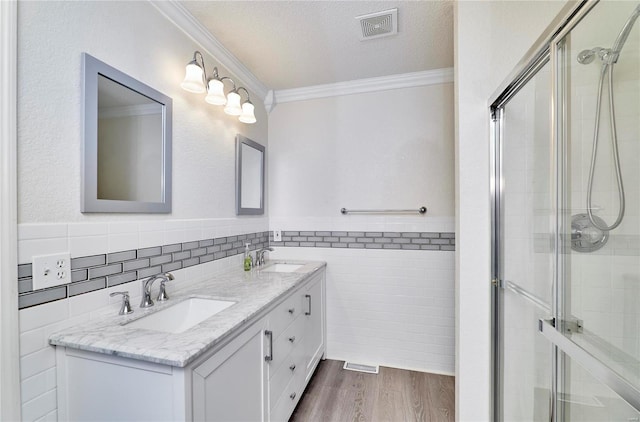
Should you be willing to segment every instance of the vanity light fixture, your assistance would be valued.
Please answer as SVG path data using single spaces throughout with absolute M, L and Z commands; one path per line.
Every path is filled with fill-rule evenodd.
M 239 116 L 239 121 L 245 123 L 252 124 L 256 122 L 256 118 L 254 113 L 255 107 L 251 102 L 249 92 L 243 87 L 236 87 L 235 82 L 231 78 L 219 76 L 217 67 L 214 67 L 212 77 L 207 76 L 203 55 L 199 51 L 195 51 L 192 59 L 186 66 L 185 78 L 181 84 L 182 88 L 189 92 L 196 93 L 202 93 L 207 92 L 205 99 L 207 103 L 215 105 L 224 105 L 224 112 L 230 115 Z M 225 95 L 224 90 L 224 81 L 229 81 L 232 85 L 231 91 Z M 241 102 L 240 90 L 244 92 L 247 98 L 245 102 Z

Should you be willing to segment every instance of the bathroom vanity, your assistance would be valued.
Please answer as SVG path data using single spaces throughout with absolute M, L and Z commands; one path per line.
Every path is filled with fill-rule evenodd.
M 240 269 L 203 281 L 184 290 L 174 292 L 169 301 L 144 311 L 136 307 L 134 313 L 127 316 L 109 316 L 50 336 L 50 343 L 57 346 L 58 416 L 60 420 L 78 420 L 271 421 L 287 421 L 326 349 L 325 296 L 325 262 L 308 262 L 276 263 L 246 273 Z M 173 326 L 161 327 L 164 313 L 179 304 L 184 313 L 194 313 L 181 302 L 201 302 L 206 299 L 232 304 L 189 328 Z

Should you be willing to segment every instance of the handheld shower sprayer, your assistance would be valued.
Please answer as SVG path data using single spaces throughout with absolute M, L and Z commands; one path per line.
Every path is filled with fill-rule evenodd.
M 636 21 L 640 15 L 640 4 L 638 4 L 630 16 L 627 20 L 615 41 L 611 49 L 613 57 L 611 62 L 615 63 L 617 62 L 619 55 Z
M 602 63 L 596 101 L 596 109 L 591 158 L 587 191 L 587 202 L 586 207 L 588 219 L 592 226 L 605 233 L 616 228 L 621 224 L 625 211 L 625 195 L 619 157 L 614 102 L 614 80 L 613 76 L 614 66 L 618 61 L 622 49 L 636 21 L 640 15 L 640 4 L 638 4 L 623 26 L 615 41 L 610 49 L 598 47 L 580 52 L 577 57 L 577 61 L 581 64 L 591 64 L 597 56 Z M 601 218 L 595 217 L 592 213 L 592 195 L 599 137 L 600 119 L 602 104 L 602 94 L 604 81 L 608 74 L 608 98 L 610 118 L 611 141 L 616 179 L 618 188 L 619 204 L 618 216 L 613 224 L 608 225 Z

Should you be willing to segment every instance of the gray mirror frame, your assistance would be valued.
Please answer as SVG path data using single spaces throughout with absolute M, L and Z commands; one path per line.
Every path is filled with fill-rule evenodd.
M 239 134 L 236 137 L 236 215 L 260 215 L 264 214 L 265 190 L 265 174 L 266 150 L 264 146 Z M 258 150 L 262 153 L 261 183 L 260 184 L 261 187 L 260 208 L 244 208 L 241 203 L 242 193 L 242 145 L 244 144 Z
M 171 185 L 172 177 L 172 99 L 156 90 L 86 53 L 82 53 L 83 75 L 83 131 L 84 137 L 83 144 L 81 190 L 82 194 L 81 205 L 81 213 L 171 213 L 172 191 Z M 98 199 L 97 195 L 98 147 L 98 79 L 99 75 L 106 77 L 163 105 L 163 161 L 162 184 L 162 200 L 158 202 L 150 202 Z

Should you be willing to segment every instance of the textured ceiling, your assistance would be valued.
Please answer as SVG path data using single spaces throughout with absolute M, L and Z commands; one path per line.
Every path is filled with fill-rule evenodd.
M 453 67 L 453 1 L 441 1 L 180 1 L 182 5 L 198 20 L 269 89 L 286 89 L 450 67 Z M 359 41 L 359 26 L 355 16 L 398 7 L 398 35 L 364 41 Z

